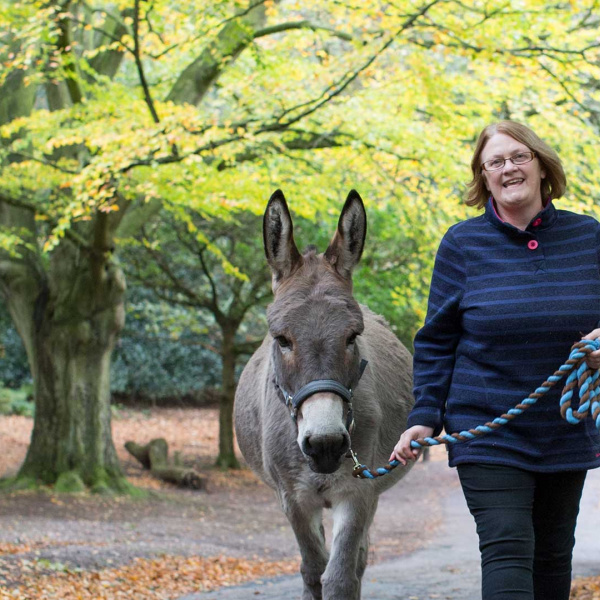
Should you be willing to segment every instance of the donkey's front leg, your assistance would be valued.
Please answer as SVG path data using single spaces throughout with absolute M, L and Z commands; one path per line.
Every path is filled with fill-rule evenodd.
M 321 577 L 328 563 L 328 553 L 326 549 L 324 531 L 322 521 L 322 507 L 303 505 L 296 503 L 288 503 L 284 508 L 297 540 L 302 559 L 301 570 L 304 586 L 302 600 L 322 600 L 322 594 Z
M 322 579 L 323 587 L 323 600 L 360 600 L 361 594 L 361 581 L 366 567 L 368 556 L 368 531 L 374 516 L 377 506 L 377 496 L 368 492 L 360 496 L 349 495 L 338 503 L 334 508 L 333 536 L 330 559 Z

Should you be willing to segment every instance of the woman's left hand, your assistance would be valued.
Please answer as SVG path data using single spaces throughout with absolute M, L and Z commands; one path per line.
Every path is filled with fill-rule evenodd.
M 589 354 L 586 360 L 588 367 L 595 370 L 600 368 L 600 349 Z M 595 340 L 600 338 L 600 328 L 594 330 L 582 338 L 588 340 Z

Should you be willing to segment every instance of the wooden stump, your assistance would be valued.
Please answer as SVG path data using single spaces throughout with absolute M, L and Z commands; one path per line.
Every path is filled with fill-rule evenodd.
M 125 447 L 129 453 L 141 463 L 143 467 L 151 471 L 152 474 L 164 481 L 175 484 L 181 487 L 189 488 L 199 490 L 205 489 L 206 485 L 206 480 L 193 470 L 176 464 L 169 464 L 168 457 L 168 444 L 164 438 L 158 438 L 152 440 L 147 444 L 143 446 L 131 441 L 125 442 Z

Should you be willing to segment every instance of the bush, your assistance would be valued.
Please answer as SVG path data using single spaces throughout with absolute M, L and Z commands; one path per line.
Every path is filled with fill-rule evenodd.
M 128 291 L 126 324 L 112 356 L 111 375 L 111 392 L 118 402 L 126 404 L 136 403 L 169 405 L 178 404 L 198 404 L 193 400 L 198 397 L 204 388 L 217 386 L 220 381 L 221 360 L 219 356 L 205 347 L 219 343 L 208 335 L 207 327 L 196 310 L 185 309 L 155 301 L 151 291 L 141 287 L 132 286 Z
M 18 388 L 24 384 L 32 383 L 25 349 L 17 332 L 13 326 L 10 317 L 6 308 L 0 302 L 0 382 L 11 388 Z
M 15 390 L 4 387 L 0 382 L 0 414 L 7 415 L 18 415 L 32 417 L 34 414 L 35 406 L 33 401 L 31 385 L 25 385 Z

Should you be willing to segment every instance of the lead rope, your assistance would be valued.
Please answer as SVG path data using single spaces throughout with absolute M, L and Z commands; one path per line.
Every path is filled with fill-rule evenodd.
M 600 339 L 596 340 L 582 340 L 573 345 L 568 360 L 530 395 L 506 413 L 483 425 L 458 433 L 446 434 L 434 437 L 420 438 L 411 442 L 411 447 L 418 449 L 443 444 L 448 445 L 468 441 L 492 432 L 519 416 L 533 405 L 563 378 L 568 372 L 569 375 L 565 383 L 560 401 L 560 412 L 563 419 L 574 425 L 579 423 L 591 413 L 596 426 L 600 432 L 600 389 L 600 379 L 599 370 L 593 370 L 587 366 L 586 359 L 587 355 L 600 348 Z M 388 473 L 400 464 L 398 460 L 392 460 L 384 467 L 379 468 L 372 472 L 359 462 L 356 454 L 350 449 L 350 456 L 354 462 L 353 476 L 362 479 L 374 479 Z M 571 401 L 575 387 L 579 387 L 579 404 L 577 409 L 571 408 Z

